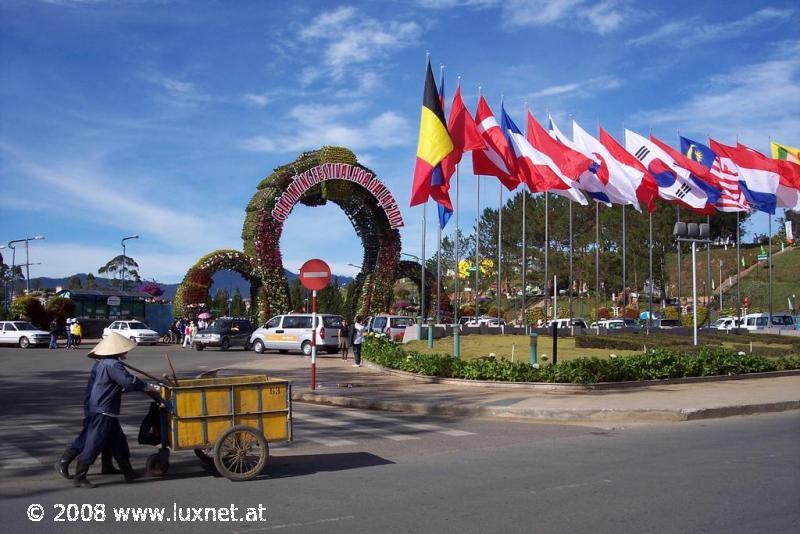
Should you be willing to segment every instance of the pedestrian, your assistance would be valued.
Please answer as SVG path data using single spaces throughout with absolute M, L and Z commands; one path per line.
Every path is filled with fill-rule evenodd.
M 186 322 L 184 318 L 181 318 L 178 324 L 178 331 L 180 335 L 179 342 L 183 343 L 185 334 Z
M 183 334 L 184 334 L 182 347 L 185 348 L 188 344 L 191 348 L 192 339 L 191 330 L 191 324 L 187 322 L 184 327 L 184 331 Z
M 199 331 L 199 330 L 198 326 L 196 322 L 192 321 L 190 334 L 191 336 L 191 340 L 195 339 Z M 190 341 L 190 345 L 191 343 L 193 341 Z
M 346 319 L 343 319 L 340 326 L 339 331 L 339 343 L 338 345 L 342 356 L 342 360 L 346 361 L 348 358 L 349 341 L 350 337 L 350 331 L 349 324 Z
M 71 337 L 71 347 L 76 350 L 78 349 L 80 341 L 81 329 L 80 325 L 76 319 L 72 319 L 69 332 Z
M 50 328 L 49 332 L 50 334 L 50 338 L 49 349 L 57 349 L 57 339 L 59 328 L 58 322 L 56 318 L 53 318 L 50 324 Z
M 65 331 L 67 343 L 66 344 L 66 348 L 71 349 L 73 344 L 72 331 L 71 332 L 72 324 L 73 319 L 68 318 L 65 323 Z
M 363 334 L 365 327 L 363 324 L 363 317 L 359 315 L 355 318 L 355 322 L 353 326 L 354 331 L 353 336 L 352 345 L 355 363 L 352 365 L 355 367 L 361 367 L 361 348 L 364 338 Z
M 96 360 L 92 368 L 86 389 L 85 400 L 86 417 L 84 428 L 72 445 L 83 445 L 76 459 L 77 463 L 73 483 L 77 487 L 95 487 L 86 477 L 89 469 L 103 449 L 108 446 L 128 483 L 139 477 L 130 464 L 130 453 L 125 435 L 119 423 L 122 393 L 133 391 L 159 392 L 160 388 L 154 384 L 147 384 L 129 373 L 120 361 L 125 358 L 128 352 L 136 347 L 136 343 L 114 332 L 97 344 L 87 356 Z M 81 434 L 85 437 L 84 443 L 80 443 Z

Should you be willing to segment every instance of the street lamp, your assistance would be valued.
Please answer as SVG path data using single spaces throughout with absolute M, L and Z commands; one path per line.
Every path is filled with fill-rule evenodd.
M 420 299 L 419 314 L 417 324 L 417 335 L 418 339 L 421 339 L 422 333 L 422 323 L 425 318 L 425 267 L 423 262 L 419 257 L 412 254 L 400 252 L 403 255 L 412 258 L 420 264 L 421 270 Z M 423 247 L 423 253 L 424 251 L 424 245 Z
M 139 239 L 139 235 L 137 234 L 132 236 L 126 237 L 121 240 L 121 244 L 123 248 L 122 276 L 122 281 L 121 285 L 122 287 L 122 291 L 125 291 L 125 281 L 126 259 L 126 248 L 125 241 L 135 239 Z
M 15 248 L 12 244 L 23 242 L 25 243 L 26 259 L 26 293 L 30 291 L 29 276 L 29 241 L 36 240 L 43 240 L 46 238 L 40 234 L 35 236 L 16 240 L 13 240 L 8 243 L 8 247 L 12 249 L 12 276 L 15 265 Z M 12 282 L 12 299 L 14 294 L 14 288 Z
M 674 227 L 673 234 L 678 242 L 685 241 L 691 243 L 692 261 L 693 321 L 693 342 L 694 346 L 698 346 L 697 317 L 697 290 L 696 267 L 696 243 L 702 243 L 706 244 L 710 242 L 709 236 L 710 232 L 708 223 L 694 223 L 676 222 Z

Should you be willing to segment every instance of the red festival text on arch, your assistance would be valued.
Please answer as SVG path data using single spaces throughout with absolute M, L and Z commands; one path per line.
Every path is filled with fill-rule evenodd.
M 310 169 L 294 177 L 293 181 L 279 197 L 272 211 L 272 217 L 276 220 L 282 222 L 286 220 L 293 207 L 310 188 L 323 181 L 339 179 L 349 181 L 362 186 L 372 193 L 388 218 L 391 228 L 396 229 L 404 225 L 400 211 L 397 203 L 385 185 L 376 178 L 374 174 L 359 167 L 343 163 L 326 163 Z

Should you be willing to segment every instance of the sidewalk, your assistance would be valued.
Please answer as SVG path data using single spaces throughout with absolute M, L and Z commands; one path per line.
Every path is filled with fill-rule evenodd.
M 260 371 L 293 381 L 293 397 L 295 401 L 359 408 L 442 415 L 515 417 L 551 421 L 598 422 L 651 422 L 680 421 L 792 410 L 800 410 L 800 375 L 693 383 L 667 384 L 613 389 L 574 391 L 515 388 L 507 389 L 417 382 L 408 378 L 393 375 L 367 365 L 360 368 L 352 368 L 352 359 L 344 362 L 337 356 L 317 357 L 317 390 L 310 390 L 310 358 L 285 355 L 258 355 L 255 359 L 224 368 L 225 374 Z

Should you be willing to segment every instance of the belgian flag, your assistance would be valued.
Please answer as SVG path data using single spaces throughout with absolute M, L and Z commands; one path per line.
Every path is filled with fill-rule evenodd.
M 424 88 L 417 155 L 412 188 L 410 206 L 414 206 L 425 203 L 429 198 L 431 187 L 431 176 L 434 169 L 445 157 L 453 151 L 453 144 L 448 132 L 441 103 L 434 79 L 430 61 L 428 61 L 426 79 Z

